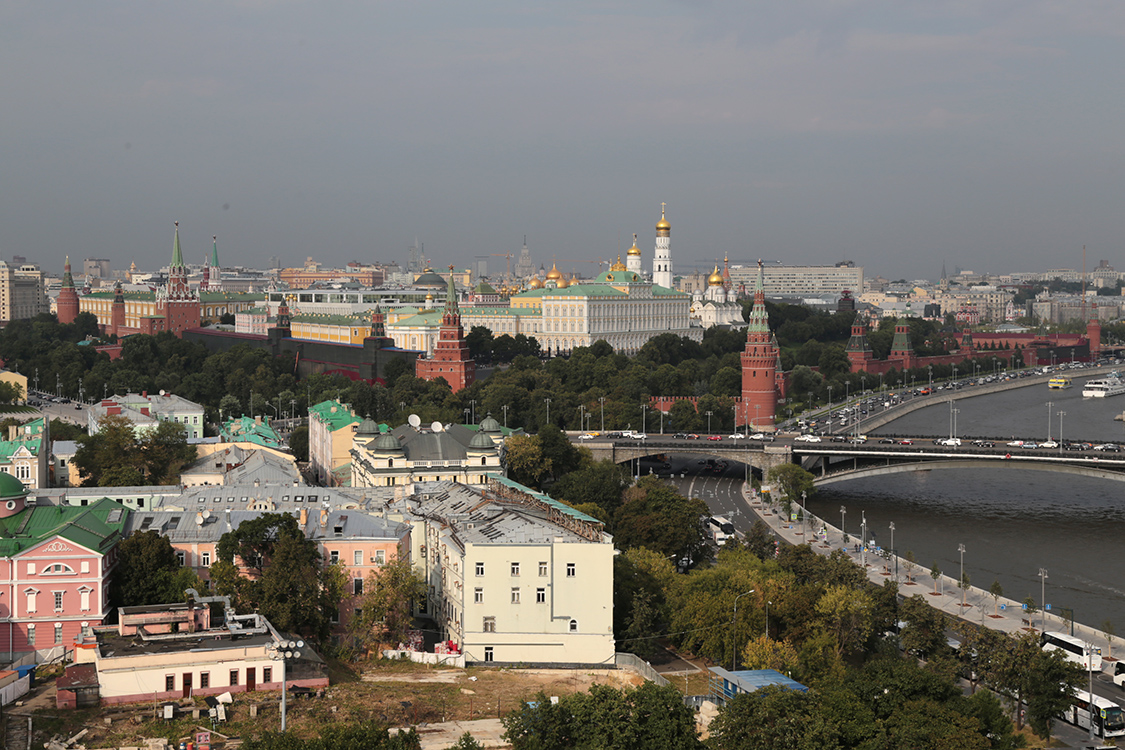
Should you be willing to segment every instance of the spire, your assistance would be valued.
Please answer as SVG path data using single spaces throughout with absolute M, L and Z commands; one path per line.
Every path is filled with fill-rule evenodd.
M 213 246 L 211 258 L 210 262 L 210 266 L 217 269 L 219 266 L 217 251 L 217 236 L 213 234 Z
M 71 271 L 71 265 L 69 261 L 69 255 L 67 255 L 64 267 L 64 275 L 62 283 L 62 288 L 67 289 L 74 289 L 74 284 Z
M 759 258 L 758 265 L 758 273 L 756 282 L 753 306 L 748 323 L 748 335 L 761 334 L 769 335 L 768 315 L 765 307 L 763 262 Z
M 453 272 L 455 267 L 452 264 L 448 266 L 450 272 L 447 289 L 447 296 L 445 306 L 445 311 L 446 315 L 459 315 L 459 310 Z
M 175 228 L 173 252 L 172 256 L 171 267 L 180 267 L 184 266 L 183 255 L 181 249 L 180 240 L 178 232 L 178 221 L 174 222 Z

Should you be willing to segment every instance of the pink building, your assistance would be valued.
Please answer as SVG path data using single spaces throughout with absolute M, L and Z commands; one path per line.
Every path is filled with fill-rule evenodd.
M 70 649 L 82 631 L 101 624 L 109 613 L 108 590 L 110 578 L 116 562 L 116 545 L 121 539 L 129 511 L 121 504 L 104 498 L 86 507 L 46 506 L 25 507 L 27 490 L 13 477 L 0 472 L 0 640 L 0 648 L 11 657 L 32 652 L 49 652 L 57 648 Z

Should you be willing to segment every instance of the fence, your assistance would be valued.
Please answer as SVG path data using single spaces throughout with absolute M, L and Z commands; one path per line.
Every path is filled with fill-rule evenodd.
M 638 674 L 647 680 L 662 686 L 666 686 L 670 685 L 669 681 L 655 671 L 649 663 L 630 653 L 615 653 L 615 665 L 619 668 L 630 670 Z

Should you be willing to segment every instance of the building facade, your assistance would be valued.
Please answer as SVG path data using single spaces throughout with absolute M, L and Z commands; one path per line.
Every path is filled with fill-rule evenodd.
M 30 264 L 12 266 L 0 260 L 0 325 L 15 320 L 30 319 L 42 313 L 50 313 L 50 303 L 46 295 L 43 272 L 36 265 Z
M 334 473 L 346 466 L 351 460 L 350 453 L 361 418 L 355 415 L 349 406 L 333 400 L 327 400 L 309 408 L 309 455 L 310 467 L 319 482 L 332 486 L 340 483 L 333 479 Z
M 125 417 L 133 423 L 135 432 L 139 434 L 156 428 L 160 422 L 171 421 L 181 424 L 185 430 L 189 441 L 203 438 L 204 421 L 204 406 L 171 394 L 150 395 L 146 391 L 140 394 L 130 393 L 105 399 L 87 409 L 88 430 L 90 435 L 98 432 L 105 417 L 113 415 Z

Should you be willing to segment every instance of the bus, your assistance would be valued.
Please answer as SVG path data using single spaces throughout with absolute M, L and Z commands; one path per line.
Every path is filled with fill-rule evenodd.
M 1105 698 L 1083 691 L 1077 691 L 1072 701 L 1072 705 L 1059 717 L 1064 721 L 1084 729 L 1090 729 L 1092 716 L 1095 734 L 1103 738 L 1108 738 L 1125 736 L 1125 711 L 1117 704 Z
M 1081 665 L 1084 669 L 1099 672 L 1102 668 L 1102 656 L 1100 648 L 1090 649 L 1084 641 L 1061 632 L 1045 632 L 1041 635 L 1040 642 L 1042 650 L 1059 650 L 1069 660 Z
M 730 537 L 735 535 L 735 529 L 733 525 L 726 517 L 720 516 L 707 518 L 707 528 L 716 544 L 721 547 Z

